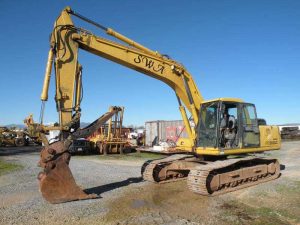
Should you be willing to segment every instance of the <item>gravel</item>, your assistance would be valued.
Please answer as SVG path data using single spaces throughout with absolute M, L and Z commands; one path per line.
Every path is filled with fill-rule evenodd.
M 132 162 L 133 166 L 123 166 L 122 163 L 113 164 L 108 164 L 104 162 L 86 159 L 83 157 L 72 157 L 70 167 L 76 180 L 78 185 L 84 189 L 86 188 L 89 192 L 94 192 L 100 195 L 98 199 L 70 202 L 62 204 L 51 205 L 43 199 L 38 189 L 37 175 L 41 169 L 37 165 L 39 158 L 38 152 L 33 153 L 19 154 L 8 156 L 2 156 L 3 159 L 9 162 L 16 162 L 23 165 L 23 169 L 0 177 L 0 224 L 45 224 L 51 222 L 51 224 L 67 224 L 79 222 L 83 217 L 87 218 L 96 214 L 99 219 L 109 210 L 105 207 L 105 203 L 109 200 L 122 193 L 122 187 L 138 185 L 141 181 L 140 174 L 140 167 L 143 162 Z
M 39 157 L 38 149 L 28 147 L 23 149 L 7 148 L 0 148 L 0 158 L 6 161 L 22 164 L 23 169 L 0 176 L 0 224 L 111 224 L 144 224 L 170 224 L 181 225 L 210 224 L 263 224 L 267 223 L 274 224 L 300 224 L 300 218 L 299 213 L 300 209 L 300 141 L 284 142 L 281 150 L 265 154 L 279 159 L 280 163 L 286 165 L 279 179 L 249 188 L 215 197 L 207 197 L 193 194 L 187 188 L 185 181 L 157 185 L 142 181 L 140 177 L 140 170 L 143 159 L 133 160 L 99 160 L 99 156 L 80 156 L 72 157 L 70 167 L 79 186 L 91 193 L 99 193 L 99 198 L 95 199 L 57 204 L 50 204 L 44 200 L 38 190 L 38 183 L 36 177 L 40 170 L 37 164 Z

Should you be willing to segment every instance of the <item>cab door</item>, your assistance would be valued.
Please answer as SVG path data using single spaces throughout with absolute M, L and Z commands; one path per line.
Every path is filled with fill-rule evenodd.
M 260 145 L 260 136 L 258 123 L 255 105 L 247 103 L 243 103 L 242 105 L 241 103 L 241 111 L 240 116 L 241 114 L 241 119 L 242 141 L 242 146 L 246 148 L 249 147 L 259 147 Z

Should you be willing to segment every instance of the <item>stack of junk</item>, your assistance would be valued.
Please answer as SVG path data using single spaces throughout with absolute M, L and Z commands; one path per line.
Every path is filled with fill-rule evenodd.
M 282 139 L 289 140 L 300 140 L 300 124 L 294 124 L 290 125 L 280 125 L 279 128 L 281 136 Z
M 184 124 L 182 120 L 168 120 L 170 121 L 162 120 L 157 120 L 155 121 L 149 121 L 145 122 L 145 146 L 137 149 L 138 151 L 147 152 L 155 152 L 167 154 L 169 153 L 180 152 L 176 148 L 176 143 L 182 138 L 187 138 L 188 136 Z
M 98 153 L 102 154 L 113 153 L 117 153 L 121 154 L 125 151 L 132 149 L 130 143 L 128 139 L 128 135 L 130 132 L 130 128 L 124 128 L 122 124 L 123 124 L 124 107 L 119 107 L 113 106 L 115 107 L 110 107 L 109 112 L 117 108 L 117 109 L 112 117 L 110 117 L 108 121 L 102 125 L 99 129 L 90 136 L 87 139 L 92 143 L 93 147 Z
M 29 141 L 28 137 L 24 131 L 16 129 L 5 127 L 0 127 L 0 146 L 13 146 L 22 147 L 26 145 L 28 145 Z

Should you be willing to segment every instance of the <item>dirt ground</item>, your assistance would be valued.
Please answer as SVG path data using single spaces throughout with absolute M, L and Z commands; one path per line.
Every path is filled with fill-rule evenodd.
M 89 191 L 99 194 L 99 199 L 81 201 L 52 205 L 46 202 L 39 193 L 36 179 L 39 169 L 36 165 L 39 157 L 38 150 L 31 147 L 17 150 L 13 148 L 0 148 L 0 159 L 22 165 L 22 169 L 0 176 L 0 224 L 179 224 L 300 224 L 300 140 L 292 142 L 283 142 L 281 151 L 275 151 L 265 155 L 278 158 L 281 164 L 285 166 L 279 179 L 253 187 L 214 197 L 207 197 L 194 194 L 187 190 L 186 181 L 158 185 L 143 181 L 140 177 L 140 167 L 145 159 L 141 158 L 132 159 L 127 157 L 115 159 L 105 159 L 100 156 L 76 156 L 72 158 L 70 166 L 78 184 Z

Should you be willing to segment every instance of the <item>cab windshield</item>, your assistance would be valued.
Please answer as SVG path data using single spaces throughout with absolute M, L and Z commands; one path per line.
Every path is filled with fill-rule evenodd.
M 200 122 L 198 128 L 198 146 L 203 147 L 209 146 L 210 147 L 217 147 L 217 142 L 218 121 L 218 112 L 219 102 L 214 102 L 212 103 L 206 103 L 201 106 L 200 113 Z

